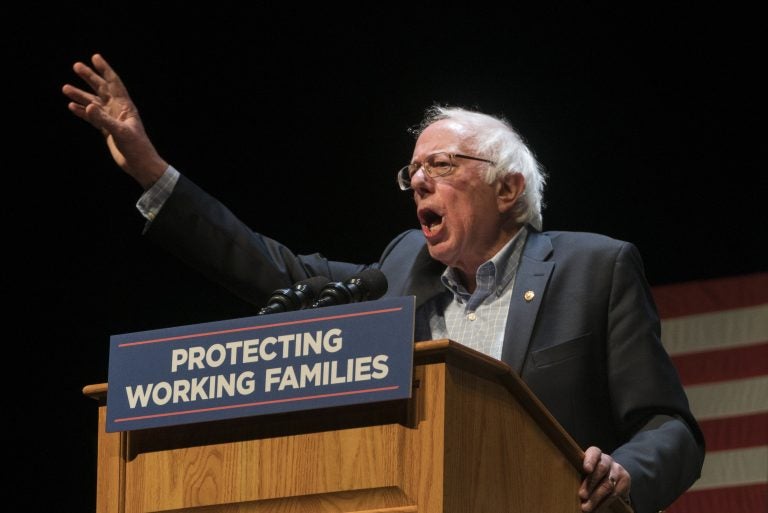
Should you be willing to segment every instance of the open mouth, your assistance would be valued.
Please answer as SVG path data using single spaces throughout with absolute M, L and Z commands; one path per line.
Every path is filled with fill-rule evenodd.
M 419 211 L 418 213 L 419 221 L 426 236 L 437 232 L 442 224 L 443 216 L 428 208 Z

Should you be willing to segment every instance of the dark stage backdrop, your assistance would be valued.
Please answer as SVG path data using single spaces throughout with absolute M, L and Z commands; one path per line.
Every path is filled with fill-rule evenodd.
M 248 224 L 301 252 L 319 251 L 333 259 L 372 262 L 395 234 L 417 225 L 411 200 L 397 189 L 393 173 L 409 159 L 414 139 L 406 132 L 432 103 L 460 105 L 507 117 L 528 141 L 549 174 L 544 219 L 545 229 L 594 231 L 636 243 L 644 257 L 648 279 L 654 285 L 765 271 L 766 241 L 763 202 L 766 193 L 762 85 L 757 83 L 762 59 L 756 13 L 663 6 L 616 10 L 582 2 L 566 10 L 511 7 L 501 12 L 468 5 L 456 9 L 361 6 L 334 12 L 333 6 L 235 8 L 222 1 L 199 8 L 168 2 L 156 6 L 54 8 L 32 4 L 22 14 L 4 17 L 4 196 L 6 236 L 3 277 L 10 330 L 5 340 L 8 395 L 13 398 L 10 419 L 17 497 L 44 510 L 92 511 L 94 506 L 96 405 L 81 395 L 82 386 L 107 380 L 108 337 L 112 334 L 252 315 L 255 311 L 142 239 L 143 220 L 133 207 L 141 190 L 112 163 L 100 134 L 68 112 L 60 86 L 76 80 L 70 65 L 100 51 L 123 77 L 162 156 L 223 201 Z

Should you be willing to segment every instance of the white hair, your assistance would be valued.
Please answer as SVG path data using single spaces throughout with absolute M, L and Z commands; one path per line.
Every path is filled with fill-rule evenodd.
M 524 177 L 525 189 L 515 206 L 515 220 L 521 224 L 528 223 L 538 230 L 542 229 L 543 190 L 546 180 L 546 175 L 532 152 L 507 120 L 482 113 L 457 107 L 446 107 L 435 105 L 428 109 L 420 125 L 412 131 L 417 137 L 430 125 L 437 121 L 447 119 L 455 122 L 465 128 L 469 134 L 467 140 L 477 155 L 494 161 L 496 165 L 489 165 L 484 177 L 489 184 L 506 174 L 519 173 Z

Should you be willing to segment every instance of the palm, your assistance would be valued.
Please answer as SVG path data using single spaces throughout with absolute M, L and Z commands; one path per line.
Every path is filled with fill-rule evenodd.
M 117 164 L 123 168 L 128 164 L 126 154 L 130 158 L 134 142 L 137 137 L 145 139 L 144 129 L 136 108 L 122 87 L 122 91 L 107 95 L 107 101 L 102 105 L 97 105 L 96 108 L 100 108 L 105 116 L 111 118 L 115 123 L 111 130 L 98 126 L 106 137 L 107 144 L 112 155 Z

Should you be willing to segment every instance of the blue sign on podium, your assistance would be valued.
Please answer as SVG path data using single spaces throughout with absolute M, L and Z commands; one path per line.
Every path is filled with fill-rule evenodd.
M 414 295 L 359 303 L 198 324 L 111 336 L 110 342 L 106 431 L 113 432 L 364 403 L 410 398 L 413 365 Z

